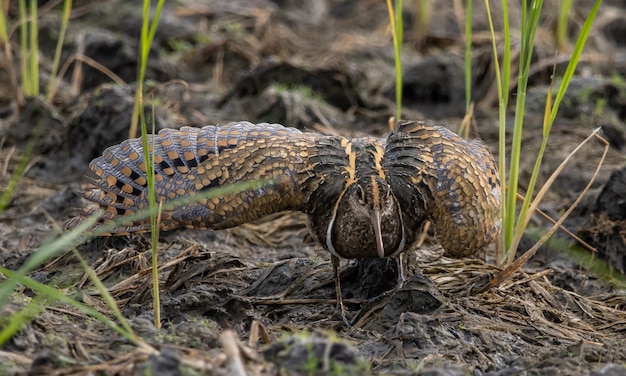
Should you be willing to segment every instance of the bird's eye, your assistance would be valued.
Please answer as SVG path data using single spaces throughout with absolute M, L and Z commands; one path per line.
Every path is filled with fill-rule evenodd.
M 365 203 L 365 195 L 364 191 L 360 185 L 356 185 L 357 194 L 361 202 Z

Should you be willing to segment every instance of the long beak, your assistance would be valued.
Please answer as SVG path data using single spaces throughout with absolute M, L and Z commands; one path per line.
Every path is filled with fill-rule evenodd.
M 385 256 L 384 244 L 383 243 L 381 227 L 381 217 L 379 209 L 374 209 L 371 219 L 373 227 L 376 240 L 377 250 L 379 258 L 384 258 Z

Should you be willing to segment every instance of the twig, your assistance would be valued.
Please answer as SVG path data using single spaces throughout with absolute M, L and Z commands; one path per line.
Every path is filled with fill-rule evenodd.
M 336 299 L 309 299 L 305 298 L 297 299 L 277 299 L 273 298 L 265 300 L 263 297 L 250 297 L 234 296 L 244 300 L 252 304 L 271 305 L 278 305 L 301 304 L 336 304 Z M 344 302 L 352 304 L 362 304 L 368 301 L 365 299 L 345 299 Z
M 224 352 L 227 356 L 227 360 L 228 370 L 231 375 L 240 376 L 247 376 L 243 363 L 242 358 L 241 352 L 238 345 L 238 340 L 234 331 L 232 330 L 226 330 L 219 336 L 219 341 L 223 348 Z
M 558 225 L 558 228 L 564 232 L 569 236 L 581 244 L 581 245 L 596 254 L 597 249 L 570 231 L 565 227 L 561 225 Z M 557 225 L 557 221 L 555 220 L 542 210 L 537 207 L 536 211 L 540 216 L 549 222 L 553 225 Z M 524 201 L 524 196 L 518 192 L 517 194 L 518 200 Z

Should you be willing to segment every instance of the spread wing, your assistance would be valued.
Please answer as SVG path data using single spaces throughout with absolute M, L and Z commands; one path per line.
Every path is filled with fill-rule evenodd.
M 501 225 L 501 199 L 500 184 L 494 159 L 483 142 L 479 140 L 466 141 L 444 127 L 427 125 L 420 122 L 408 122 L 400 125 L 399 130 L 389 136 L 383 161 L 383 166 L 396 196 L 415 216 L 419 216 L 420 204 L 433 224 L 437 238 L 447 254 L 458 257 L 472 254 L 493 241 L 499 232 Z
M 162 214 L 161 228 L 167 230 L 182 227 L 222 229 L 236 226 L 273 213 L 285 210 L 308 211 L 310 194 L 332 178 L 334 167 L 327 162 L 339 159 L 334 155 L 342 151 L 319 147 L 334 138 L 313 133 L 303 133 L 296 129 L 276 124 L 252 124 L 245 121 L 219 126 L 208 126 L 201 128 L 184 127 L 179 130 L 165 128 L 154 137 L 155 169 L 155 189 L 157 202 L 163 202 L 165 208 Z M 93 160 L 89 166 L 99 178 L 91 180 L 95 188 L 85 194 L 86 199 L 96 203 L 85 214 L 93 213 L 99 208 L 105 211 L 97 225 L 116 223 L 108 233 L 120 234 L 150 230 L 149 218 L 131 220 L 130 217 L 148 207 L 148 196 L 146 166 L 140 139 L 131 139 L 106 149 L 102 156 Z M 236 183 L 248 183 L 244 187 Z

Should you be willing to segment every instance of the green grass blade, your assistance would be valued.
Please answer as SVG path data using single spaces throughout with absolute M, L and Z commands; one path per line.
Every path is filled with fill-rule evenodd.
M 100 312 L 64 294 L 59 290 L 31 279 L 18 272 L 14 272 L 0 266 L 0 272 L 8 277 L 8 281 L 12 281 L 16 284 L 21 284 L 46 296 L 70 305 L 104 323 L 130 341 L 136 344 L 139 344 L 132 332 L 128 332 L 122 327 L 111 320 L 106 316 Z
M 513 241 L 514 234 L 519 172 L 519 167 L 521 155 L 521 147 L 523 124 L 525 109 L 526 92 L 536 32 L 543 2 L 540 0 L 532 0 L 529 13 L 526 8 L 527 2 L 523 1 L 522 20 L 522 30 L 520 58 L 518 84 L 513 132 L 510 161 L 508 187 L 505 203 L 506 206 L 503 230 L 504 234 L 505 250 L 510 254 L 516 251 L 509 249 Z
M 29 38 L 30 36 L 29 47 L 30 52 L 29 55 L 30 81 L 31 86 L 30 90 L 32 95 L 35 96 L 39 94 L 39 71 L 38 34 L 37 2 L 37 0 L 30 0 L 30 25 Z
M 528 225 L 530 218 L 528 211 L 531 204 L 534 191 L 543 158 L 547 145 L 548 139 L 547 135 L 544 135 L 535 162 L 525 197 L 524 198 L 519 214 L 514 233 L 514 236 L 511 245 L 511 250 L 517 249 L 520 241 L 525 230 Z M 545 124 L 548 120 L 552 104 L 553 80 L 549 87 L 545 105 L 544 116 L 544 127 L 545 129 Z M 508 264 L 512 262 L 516 252 L 509 252 Z
M 395 77 L 396 114 L 396 124 L 401 120 L 402 90 L 402 69 L 401 58 L 402 36 L 402 0 L 395 0 L 395 12 L 394 9 L 394 5 L 391 4 L 391 0 L 386 1 L 394 49 Z
M 0 47 L 6 43 L 8 43 L 8 33 L 7 31 L 8 27 L 4 13 L 4 7 L 0 5 Z M 0 2 L 1 5 L 4 2 Z
M 163 201 L 159 202 L 157 208 L 156 201 L 156 196 L 151 199 L 154 204 L 151 203 L 151 212 L 155 213 L 151 217 L 151 235 L 152 253 L 151 257 L 152 269 L 152 283 L 154 315 L 154 322 L 157 329 L 161 329 L 160 290 L 158 272 L 158 244 L 160 228 L 159 225 Z M 152 108 L 152 134 L 156 134 L 155 113 L 154 105 Z M 154 163 L 155 159 L 155 152 L 153 148 L 151 161 Z M 145 128 L 145 118 L 142 117 L 142 128 Z M 155 196 L 155 190 L 153 185 L 152 191 Z M 154 171 L 154 165 L 151 170 Z
M 27 165 L 33 153 L 35 147 L 39 138 L 35 133 L 29 140 L 17 166 L 13 172 L 11 177 L 0 198 L 0 213 L 2 213 L 9 204 L 18 185 L 25 171 Z
M 138 63 L 137 86 L 138 84 L 135 100 L 135 104 L 131 120 L 131 125 L 129 131 L 129 138 L 135 138 L 137 134 L 137 130 L 139 121 L 139 112 L 143 110 L 143 85 L 145 78 L 147 68 L 147 64 L 150 50 L 165 0 L 159 0 L 157 4 L 152 22 L 150 22 L 150 0 L 143 0 L 142 17 L 143 21 L 141 31 Z
M 21 330 L 26 323 L 29 322 L 45 310 L 45 306 L 49 304 L 48 299 L 43 295 L 39 294 L 34 296 L 23 309 L 17 312 L 13 313 L 7 317 L 0 318 L 0 346 L 6 343 L 16 333 Z
M 104 224 L 93 230 L 93 225 L 97 222 L 98 216 L 96 215 L 87 218 L 83 221 L 75 228 L 70 231 L 63 234 L 58 238 L 42 246 L 27 258 L 23 265 L 18 269 L 17 273 L 25 275 L 49 260 L 73 248 L 91 238 L 98 236 L 98 234 L 109 233 L 122 222 L 133 221 L 144 219 L 149 216 L 150 209 L 148 208 L 139 211 L 131 216 L 126 216 L 113 223 Z M 256 190 L 272 183 L 272 180 L 260 180 L 233 184 L 228 186 L 218 187 L 198 194 L 192 197 L 184 197 L 179 199 L 164 203 L 162 209 L 164 211 L 171 210 L 179 206 L 189 204 L 202 199 L 207 199 L 252 190 Z M 15 285 L 9 279 L 0 284 L 0 306 L 3 306 L 7 301 Z M 84 235 L 87 230 L 94 232 L 89 235 Z
M 75 229 L 44 245 L 34 252 L 17 271 L 11 271 L 0 267 L 0 272 L 9 278 L 0 284 L 0 308 L 8 303 L 15 288 L 20 283 L 36 291 L 41 295 L 70 304 L 80 310 L 111 327 L 129 340 L 147 350 L 152 349 L 137 337 L 117 306 L 115 301 L 95 273 L 75 250 L 74 251 L 83 268 L 96 287 L 103 299 L 113 312 L 119 323 L 117 324 L 101 313 L 67 296 L 61 291 L 53 287 L 42 284 L 27 278 L 26 274 L 53 258 L 66 251 L 72 249 L 86 240 L 95 236 L 99 232 L 108 233 L 122 222 L 143 219 L 150 215 L 150 208 L 138 211 L 134 216 L 128 216 L 114 223 L 102 224 L 91 236 L 84 235 L 85 231 L 92 228 L 98 219 L 97 215 L 88 218 L 79 224 Z M 202 199 L 230 194 L 234 194 L 247 190 L 255 190 L 272 182 L 270 179 L 250 182 L 234 184 L 199 193 L 194 197 L 187 197 L 169 202 L 159 209 L 167 210 Z M 28 306 L 26 310 L 22 310 L 9 319 L 8 325 L 0 332 L 0 338 L 4 341 L 12 336 L 26 322 L 33 316 L 37 315 L 35 308 Z M 153 270 L 158 271 L 158 265 L 153 264 Z
M 145 55 L 146 61 L 149 53 L 150 47 L 154 39 L 154 38 L 162 10 L 165 0 L 159 0 L 156 7 L 154 16 L 152 22 L 150 23 L 147 42 L 148 40 L 150 44 L 148 45 L 147 54 Z M 144 69 L 145 71 L 145 66 Z
M 396 0 L 395 2 L 396 38 L 394 42 L 394 46 L 396 77 L 396 124 L 401 120 L 402 108 L 403 85 L 402 76 L 402 66 L 401 57 L 403 38 L 403 19 L 402 15 L 403 7 L 403 0 Z
M 171 211 L 178 207 L 195 203 L 203 199 L 209 199 L 238 193 L 246 191 L 257 190 L 273 184 L 273 180 L 269 179 L 236 183 L 214 188 L 200 192 L 193 196 L 188 196 L 169 201 L 165 201 L 162 207 L 162 211 Z M 98 225 L 95 229 L 89 226 L 85 228 L 90 230 L 93 234 L 86 238 L 96 237 L 102 234 L 108 234 L 120 224 L 124 222 L 131 222 L 143 220 L 150 217 L 150 213 L 151 209 L 148 207 L 138 211 L 132 215 L 126 215 L 116 221 L 116 222 Z
M 150 135 L 147 134 L 147 126 L 143 106 L 141 106 L 140 117 L 142 143 L 144 143 L 144 157 L 147 162 L 148 185 L 151 232 L 151 238 L 152 250 L 151 254 L 152 266 L 152 283 L 154 315 L 154 323 L 158 330 L 161 328 L 160 313 L 160 298 L 158 272 L 158 251 L 159 225 L 157 220 L 158 214 L 157 209 L 162 207 L 162 200 L 157 207 L 154 174 L 155 169 L 154 165 L 155 157 L 155 152 L 154 148 L 149 149 L 147 146 L 149 136 L 153 144 L 155 132 L 154 112 L 152 118 L 152 131 Z
M 596 0 L 589 14 L 582 27 L 573 52 L 556 95 L 550 116 L 549 124 L 551 125 L 556 118 L 559 107 L 575 72 L 578 63 L 588 37 L 590 30 L 595 19 L 599 8 L 602 3 L 602 0 Z
M 22 80 L 22 86 L 24 95 L 29 96 L 31 95 L 30 90 L 31 85 L 30 82 L 30 73 L 28 61 L 28 31 L 26 5 L 26 0 L 19 0 L 18 4 L 20 36 L 20 68 Z
M 472 94 L 472 0 L 466 0 L 465 16 L 465 58 L 465 89 L 466 109 L 466 113 L 469 113 L 471 105 L 472 99 L 471 92 Z
M 598 0 L 594 5 L 581 30 L 571 57 L 553 104 L 552 100 L 553 85 L 550 86 L 546 102 L 546 106 L 543 125 L 543 138 L 530 178 L 526 196 L 521 207 L 517 224 L 515 229 L 514 240 L 511 245 L 515 249 L 521 238 L 522 234 L 529 222 L 529 215 L 528 210 L 531 203 L 543 158 L 546 148 L 551 129 L 557 114 L 559 105 L 563 98 L 577 66 L 578 62 L 599 7 L 602 1 Z M 513 256 L 511 254 L 508 260 L 512 261 Z
M 485 5 L 491 38 L 496 84 L 499 101 L 499 154 L 498 158 L 499 172 L 499 178 L 502 186 L 501 197 L 505 198 L 507 192 L 505 183 L 506 171 L 506 113 L 508 94 L 508 72 L 510 72 L 510 67 L 504 64 L 502 76 L 499 62 L 495 31 L 489 0 L 485 0 Z M 501 251 L 504 247 L 504 234 L 507 232 L 503 230 L 496 246 L 497 261 L 500 263 Z M 505 24 L 508 28 L 508 15 L 506 5 L 502 5 L 505 16 Z M 505 219 L 507 215 L 504 204 L 502 207 L 502 218 Z M 503 58 L 503 63 L 508 63 L 510 66 L 510 58 L 508 60 Z M 510 55 L 505 52 L 505 57 Z
M 152 270 L 153 292 L 154 320 L 155 325 L 159 330 L 161 326 L 160 317 L 160 299 L 158 273 L 158 249 L 159 227 L 157 220 L 158 209 L 162 206 L 157 207 L 154 180 L 154 149 L 150 150 L 148 147 L 148 136 L 143 101 L 143 83 L 145 76 L 150 49 L 152 44 L 164 2 L 164 0 L 158 1 L 154 17 L 150 23 L 150 0 L 144 0 L 143 7 L 143 20 L 140 39 L 140 52 L 138 72 L 138 86 L 135 107 L 138 112 L 138 116 L 141 128 L 141 134 L 142 144 L 144 148 L 144 159 L 146 162 L 148 182 L 148 196 L 150 212 L 152 252 Z M 153 113 L 152 120 L 152 138 L 156 131 L 154 121 L 155 117 Z M 134 133 L 131 128 L 130 133 Z
M 502 95 L 500 99 L 503 105 L 504 112 L 508 106 L 509 96 L 509 90 L 511 74 L 511 39 L 509 22 L 508 1 L 504 0 L 502 2 L 503 27 L 504 47 L 502 65 Z M 506 117 L 500 120 L 506 121 Z M 500 123 L 501 125 L 505 125 L 505 123 Z M 501 167 L 505 164 L 502 164 Z
M 506 112 L 508 108 L 511 73 L 511 36 L 509 23 L 508 0 L 501 1 L 502 6 L 504 45 L 502 71 L 501 88 L 499 88 L 499 152 L 498 158 L 499 170 L 499 176 L 501 184 L 501 197 L 504 202 L 507 196 L 506 179 L 507 174 L 506 157 Z M 503 255 L 506 249 L 506 236 L 508 232 L 506 231 L 507 216 L 516 214 L 507 212 L 507 207 L 503 203 L 502 208 L 503 229 L 496 245 L 497 263 L 501 264 L 503 260 Z M 497 57 L 497 50 L 493 52 Z M 492 38 L 496 37 L 492 32 Z
M 47 90 L 47 101 L 51 102 L 55 94 L 56 78 L 60 61 L 63 46 L 70 15 L 72 7 L 72 0 L 65 0 L 62 14 L 61 25 L 56 47 Z
M 77 302 L 66 296 L 58 289 L 33 281 L 26 277 L 26 274 L 63 252 L 74 248 L 79 244 L 96 235 L 84 235 L 85 231 L 92 228 L 97 220 L 97 216 L 92 216 L 81 223 L 73 230 L 64 234 L 57 239 L 41 247 L 30 256 L 18 271 L 12 271 L 2 268 L 0 272 L 9 278 L 0 285 L 0 307 L 6 305 L 19 282 L 20 283 L 39 292 L 39 293 L 70 304 L 110 326 L 114 325 L 114 329 L 133 342 L 145 346 L 133 333 L 132 329 L 117 306 L 114 299 L 92 269 L 87 264 L 78 253 L 74 251 L 83 268 L 96 287 L 103 299 L 110 308 L 120 324 L 113 323 L 105 316 L 81 303 Z M 177 206 L 187 204 L 201 199 L 236 193 L 248 190 L 255 190 L 267 184 L 271 184 L 271 180 L 263 180 L 243 183 L 239 183 L 228 186 L 216 188 L 206 192 L 202 192 L 194 197 L 187 197 L 169 202 L 163 206 L 162 210 L 170 210 Z M 140 211 L 132 216 L 128 216 L 113 223 L 102 225 L 97 232 L 109 233 L 114 228 L 122 222 L 142 219 L 149 215 L 149 208 Z M 1 338 L 10 337 L 24 320 L 17 317 L 9 320 L 16 320 L 4 334 L 0 334 Z M 29 317 L 28 312 L 18 313 L 23 317 Z M 153 265 L 153 270 L 158 270 L 158 265 Z
M 78 227 L 55 240 L 41 247 L 30 256 L 15 274 L 20 276 L 24 276 L 31 271 L 45 262 L 72 248 L 81 243 L 85 240 L 84 232 L 94 224 L 96 223 L 97 217 L 92 217 L 81 223 Z M 0 284 L 0 307 L 4 306 L 8 301 L 11 294 L 18 282 L 14 279 L 9 279 Z
M 569 16 L 573 4 L 573 0 L 559 0 L 559 12 L 557 20 L 556 35 L 556 42 L 558 50 L 563 50 L 567 44 L 568 34 L 568 24 Z
M 88 276 L 109 308 L 110 308 L 124 330 L 127 333 L 134 337 L 135 335 L 130 325 L 119 309 L 116 302 L 102 282 L 98 277 L 95 272 L 87 263 L 77 250 L 74 247 L 73 252 L 79 261 L 81 266 Z
M 154 311 L 154 323 L 158 330 L 160 327 L 160 301 L 157 300 L 159 296 L 158 275 L 158 255 L 157 251 L 158 243 L 158 235 L 157 212 L 154 171 L 154 161 L 155 153 L 154 148 L 147 146 L 153 144 L 154 140 L 154 129 L 151 135 L 147 135 L 147 128 L 144 115 L 143 105 L 140 105 L 139 118 L 141 129 L 141 137 L 146 168 L 148 194 L 149 212 L 151 227 L 152 259 L 152 263 Z M 147 141 L 150 137 L 150 142 Z

